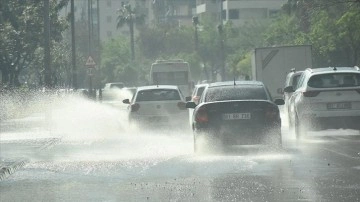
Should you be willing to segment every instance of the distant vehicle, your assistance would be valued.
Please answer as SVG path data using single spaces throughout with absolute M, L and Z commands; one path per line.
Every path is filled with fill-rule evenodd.
M 113 83 L 106 83 L 104 87 L 104 90 L 117 88 L 120 89 L 126 86 L 124 84 L 123 82 L 115 82 Z
M 187 102 L 186 107 L 194 109 L 192 126 L 194 135 L 194 148 L 195 152 L 199 152 L 199 138 L 204 138 L 213 144 L 220 144 L 221 147 L 236 144 L 257 144 L 262 143 L 276 145 L 278 148 L 281 144 L 281 121 L 278 106 L 285 103 L 281 98 L 273 102 L 269 92 L 263 83 L 258 81 L 231 81 L 229 82 L 219 82 L 210 84 L 206 87 L 198 105 L 194 102 Z
M 190 68 L 188 63 L 181 59 L 176 59 L 174 60 L 156 60 L 156 62 L 151 65 L 150 76 L 150 80 L 152 85 L 177 85 L 183 94 L 183 95 L 188 96 L 191 94 L 193 85 L 191 77 Z
M 277 98 L 283 98 L 283 89 L 286 75 L 294 68 L 298 71 L 313 67 L 312 66 L 312 47 L 309 45 L 299 45 L 297 46 L 289 46 L 271 47 L 257 48 L 253 51 L 252 60 L 252 80 L 256 80 L 261 81 L 267 86 L 272 97 Z
M 186 97 L 186 101 L 190 101 L 196 103 L 194 104 L 198 104 L 201 96 L 202 95 L 204 90 L 208 85 L 207 83 L 202 83 L 204 84 L 199 84 L 195 85 L 193 92 L 191 96 Z M 191 109 L 190 107 L 189 112 L 189 120 L 191 126 L 192 120 L 193 109 Z
M 122 90 L 125 86 L 123 82 L 115 82 L 111 83 L 106 83 L 102 91 L 102 102 L 103 104 L 107 104 L 118 109 L 125 110 L 126 110 L 126 105 L 123 104 L 122 101 L 126 95 L 127 96 L 128 96 L 128 92 L 125 92 Z
M 169 127 L 184 128 L 184 126 L 188 126 L 188 116 L 187 111 L 185 105 L 185 99 L 181 93 L 178 87 L 173 85 L 155 85 L 153 86 L 146 86 L 138 87 L 132 99 L 124 99 L 122 103 L 129 104 L 128 111 L 128 118 L 130 123 L 134 123 L 141 127 Z
M 288 74 L 285 81 L 284 88 L 285 88 L 288 86 L 293 86 L 295 89 L 296 87 L 298 82 L 301 75 L 304 71 L 297 71 L 294 69 L 293 68 L 289 74 L 288 72 Z M 287 117 L 288 117 L 289 127 L 293 126 L 292 125 L 291 119 L 289 117 L 289 105 L 292 93 L 293 92 L 284 92 L 284 99 L 285 103 L 284 107 L 284 111 Z
M 189 98 L 188 99 L 190 98 L 190 101 L 195 102 L 197 105 L 198 103 L 200 98 L 206 86 L 208 86 L 208 84 L 206 83 L 202 84 L 199 84 L 195 85 L 193 92 L 191 97 L 187 97 Z
M 300 78 L 297 87 L 289 86 L 284 89 L 285 92 L 293 93 L 290 105 L 290 114 L 297 138 L 307 134 L 307 131 L 312 130 L 335 129 L 339 128 L 360 130 L 360 71 L 358 67 L 327 67 L 325 68 L 306 69 Z

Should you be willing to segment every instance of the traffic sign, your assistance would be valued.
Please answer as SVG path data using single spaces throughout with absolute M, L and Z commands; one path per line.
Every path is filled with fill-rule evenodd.
M 90 55 L 87 60 L 85 65 L 89 67 L 89 68 L 93 68 L 97 65 L 96 64 L 92 57 Z

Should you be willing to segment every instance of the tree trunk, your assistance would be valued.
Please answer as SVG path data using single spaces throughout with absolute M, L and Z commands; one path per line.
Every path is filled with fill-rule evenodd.
M 135 50 L 133 49 L 135 49 L 134 45 L 135 47 L 134 42 L 134 22 L 133 20 L 135 19 L 131 19 L 130 22 L 129 26 L 130 30 L 130 37 L 131 53 L 131 60 L 134 61 L 135 61 Z

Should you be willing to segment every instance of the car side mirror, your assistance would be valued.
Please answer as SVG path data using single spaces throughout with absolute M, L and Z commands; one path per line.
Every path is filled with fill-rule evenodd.
M 285 103 L 283 99 L 275 99 L 274 103 L 277 105 L 284 105 Z
M 128 99 L 124 99 L 122 102 L 125 104 L 130 104 L 130 100 Z
M 288 93 L 292 93 L 296 91 L 294 90 L 293 86 L 288 86 L 284 88 L 284 92 Z
M 191 96 L 186 96 L 188 97 L 185 97 L 186 102 L 189 102 L 191 100 Z
M 197 106 L 195 102 L 187 102 L 185 106 L 187 108 L 192 108 L 193 109 Z

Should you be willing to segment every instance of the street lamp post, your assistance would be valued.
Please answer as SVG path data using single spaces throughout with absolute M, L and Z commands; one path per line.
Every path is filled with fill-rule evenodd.
M 226 80 L 225 71 L 225 63 L 224 42 L 223 30 L 223 26 L 221 24 L 217 26 L 219 34 L 220 42 L 220 55 L 221 65 L 220 63 L 221 67 L 220 67 L 221 69 L 221 77 L 222 81 L 225 81 Z
M 49 13 L 50 5 L 49 0 L 44 0 L 44 44 L 44 73 L 45 75 L 44 76 L 45 86 L 49 88 L 50 87 L 52 87 L 51 80 L 51 64 L 50 45 L 50 18 Z
M 76 60 L 76 55 L 75 38 L 75 15 L 74 0 L 71 0 L 71 34 L 72 48 L 71 46 L 72 52 L 72 86 L 75 90 L 78 88 L 77 83 L 77 77 Z
M 195 47 L 195 51 L 198 52 L 198 25 L 199 23 L 198 16 L 193 16 L 192 20 L 194 27 L 194 39 Z

